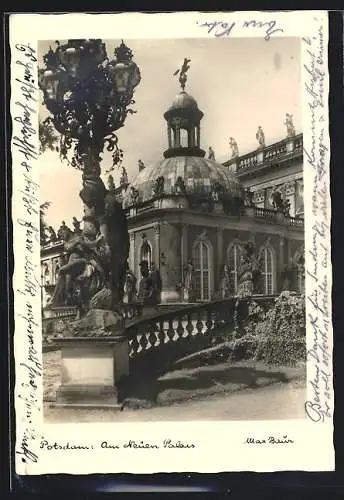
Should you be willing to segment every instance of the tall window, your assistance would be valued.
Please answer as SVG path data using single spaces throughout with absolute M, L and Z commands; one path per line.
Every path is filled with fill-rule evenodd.
M 203 241 L 199 241 L 194 248 L 194 253 L 193 257 L 195 278 L 195 296 L 196 300 L 210 300 L 211 296 L 210 291 L 210 259 L 209 244 Z
M 141 246 L 140 253 L 140 261 L 144 260 L 148 262 L 149 269 L 151 268 L 152 260 L 152 249 L 150 243 L 146 240 L 144 240 Z
M 264 294 L 268 295 L 272 295 L 274 292 L 274 278 L 273 274 L 274 270 L 273 254 L 272 250 L 268 247 L 264 247 L 261 251 L 262 261 L 262 270 L 263 288 Z
M 230 267 L 231 273 L 231 281 L 230 288 L 231 294 L 236 294 L 238 290 L 238 273 L 240 262 L 241 249 L 239 244 L 232 244 L 228 250 L 227 255 L 227 259 Z

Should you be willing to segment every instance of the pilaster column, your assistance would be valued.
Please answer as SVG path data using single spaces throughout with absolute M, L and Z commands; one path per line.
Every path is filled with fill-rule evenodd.
M 289 138 L 287 143 L 286 144 L 286 149 L 287 153 L 289 153 L 293 152 L 295 148 L 295 144 L 294 139 L 292 136 L 291 138 Z
M 155 224 L 154 227 L 154 244 L 155 248 L 154 251 L 153 260 L 155 263 L 157 269 L 160 269 L 160 224 Z
M 53 267 L 54 269 L 53 260 L 54 259 L 50 259 L 49 262 L 49 279 L 50 284 L 54 284 L 54 272 Z
M 220 283 L 220 278 L 221 268 L 224 263 L 224 258 L 223 237 L 223 229 L 219 226 L 216 227 L 217 231 L 216 232 L 217 238 L 217 242 L 216 257 L 217 255 L 216 264 L 216 268 L 214 269 L 215 273 L 215 277 L 214 281 L 215 289 L 216 291 L 219 287 Z
M 182 224 L 181 227 L 181 277 L 181 281 L 184 277 L 184 271 L 185 271 L 184 267 L 186 264 L 189 257 L 188 252 L 188 225 L 186 224 Z
M 168 144 L 170 149 L 172 146 L 172 131 L 171 126 L 172 125 L 168 124 Z
M 188 147 L 194 147 L 194 129 L 192 128 L 188 130 Z
M 285 265 L 285 238 L 282 236 L 280 236 L 279 247 L 278 266 L 276 276 L 276 292 L 280 292 L 282 288 L 283 283 L 282 282 L 282 275 Z
M 197 143 L 196 146 L 199 147 L 200 147 L 200 125 L 197 125 L 196 132 Z
M 130 268 L 134 273 L 135 271 L 135 234 L 136 233 L 133 232 L 129 233 L 130 244 L 129 259 L 129 264 Z
M 165 258 L 165 262 L 163 266 L 160 267 L 160 273 L 162 281 L 162 288 L 161 299 L 162 303 L 171 303 L 180 301 L 180 294 L 177 288 L 181 278 L 180 274 L 181 264 L 181 234 L 179 225 L 175 224 L 165 223 L 160 226 L 161 235 L 160 242 L 160 252 L 164 254 Z

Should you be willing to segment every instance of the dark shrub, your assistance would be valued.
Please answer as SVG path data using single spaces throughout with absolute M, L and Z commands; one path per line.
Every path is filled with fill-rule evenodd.
M 231 361 L 236 361 L 254 359 L 256 351 L 258 346 L 259 338 L 256 336 L 248 335 L 244 335 L 246 336 L 231 341 L 228 345 L 230 350 L 230 354 L 228 359 Z
M 293 366 L 301 361 L 306 361 L 306 342 L 305 311 L 305 301 L 304 296 L 298 296 L 294 293 L 290 292 L 282 292 L 280 296 L 276 299 L 274 307 L 266 312 L 253 300 L 249 305 L 248 315 L 245 326 L 247 334 L 241 338 L 233 340 L 228 344 L 231 352 L 229 359 L 233 361 L 252 359 L 261 360 L 268 364 L 283 365 L 288 365 Z
M 275 306 L 267 315 L 266 323 L 264 327 L 267 334 L 261 336 L 256 354 L 256 359 L 264 360 L 267 364 L 286 365 L 295 365 L 301 361 L 306 361 L 306 336 L 305 313 L 305 301 L 304 296 L 298 296 L 294 293 L 290 292 L 282 292 L 280 296 L 276 299 Z

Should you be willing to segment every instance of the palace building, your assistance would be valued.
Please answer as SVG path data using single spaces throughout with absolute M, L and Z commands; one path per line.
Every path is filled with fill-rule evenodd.
M 304 213 L 303 208 L 303 143 L 302 134 L 298 134 L 287 138 L 281 141 L 241 156 L 232 158 L 224 163 L 227 168 L 235 172 L 237 178 L 245 188 L 251 189 L 255 206 L 261 208 L 272 209 L 271 198 L 271 194 L 274 188 L 279 190 L 282 194 L 283 198 L 288 200 L 290 204 L 290 216 L 303 217 Z
M 241 156 L 235 155 L 223 164 L 217 163 L 211 150 L 207 156 L 201 145 L 201 122 L 203 115 L 195 99 L 183 90 L 177 96 L 164 115 L 167 127 L 167 148 L 161 160 L 154 164 L 141 168 L 133 182 L 118 189 L 127 217 L 130 236 L 129 266 L 139 279 L 141 261 L 145 260 L 159 270 L 162 282 L 161 299 L 163 303 L 181 303 L 180 286 L 184 279 L 188 263 L 192 262 L 196 286 L 195 301 L 208 301 L 215 298 L 220 286 L 221 269 L 226 264 L 230 266 L 232 294 L 236 293 L 238 282 L 238 268 L 242 243 L 251 239 L 263 261 L 261 293 L 270 295 L 282 291 L 285 269 L 292 260 L 297 269 L 296 278 L 291 286 L 296 291 L 302 291 L 304 282 L 303 269 L 296 264 L 302 262 L 304 251 L 303 189 L 303 152 L 302 135 L 291 134 L 280 142 L 266 146 L 262 145 L 255 151 Z M 42 247 L 41 256 L 43 289 L 49 293 L 55 284 L 58 271 L 64 256 L 63 243 L 57 240 Z M 284 213 L 274 208 L 271 195 L 277 188 L 283 199 L 289 201 L 289 212 Z M 251 192 L 250 202 L 247 201 L 247 188 Z

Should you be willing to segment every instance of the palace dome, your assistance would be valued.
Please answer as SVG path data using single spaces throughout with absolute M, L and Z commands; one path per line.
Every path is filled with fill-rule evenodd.
M 155 165 L 146 167 L 140 171 L 123 198 L 124 206 L 127 207 L 133 204 L 145 202 L 156 197 L 169 196 L 177 194 L 184 194 L 188 196 L 197 195 L 201 198 L 206 197 L 212 193 L 217 194 L 219 200 L 244 200 L 244 190 L 236 175 L 212 158 L 205 158 L 205 151 L 200 148 L 200 122 L 203 117 L 203 113 L 199 108 L 195 99 L 183 90 L 174 99 L 172 104 L 163 115 L 167 123 L 168 149 L 163 153 L 164 158 Z
M 191 156 L 174 156 L 162 160 L 152 167 L 148 166 L 141 171 L 130 185 L 138 191 L 138 202 L 144 202 L 153 198 L 155 184 L 158 178 L 164 177 L 164 195 L 170 195 L 177 194 L 177 187 L 176 185 L 178 178 L 183 179 L 185 186 L 185 194 L 190 195 L 194 194 L 205 195 L 211 192 L 214 185 L 219 186 L 222 191 L 225 198 L 236 198 L 243 199 L 244 194 L 243 189 L 241 184 L 234 174 L 221 164 L 215 161 L 201 157 Z M 124 206 L 131 206 L 130 188 L 124 197 Z
M 169 109 L 170 110 L 175 109 L 177 110 L 189 108 L 189 109 L 196 110 L 198 109 L 198 105 L 195 99 L 190 95 L 184 91 L 183 91 L 176 95 L 176 96 Z

